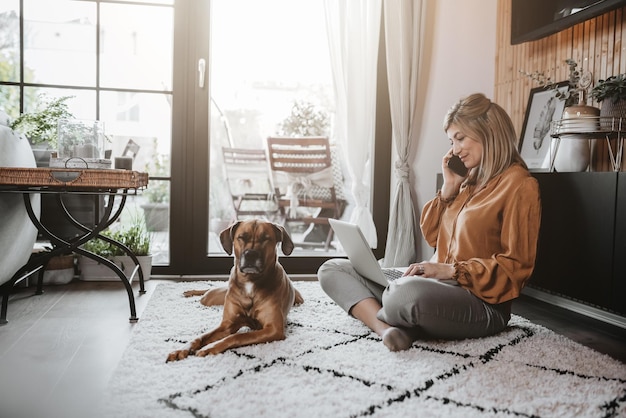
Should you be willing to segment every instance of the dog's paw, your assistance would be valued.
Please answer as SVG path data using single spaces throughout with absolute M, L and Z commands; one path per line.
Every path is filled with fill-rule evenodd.
M 206 350 L 201 350 L 196 352 L 195 355 L 198 357 L 206 357 L 209 353 L 210 355 L 209 350 L 204 349 Z
M 211 347 L 196 352 L 194 356 L 201 357 L 205 357 L 208 355 L 212 355 L 221 354 L 219 353 L 223 352 L 215 347 Z
M 177 350 L 169 354 L 167 358 L 166 363 L 168 362 L 181 360 L 187 358 L 191 352 L 187 349 L 183 349 L 181 350 Z

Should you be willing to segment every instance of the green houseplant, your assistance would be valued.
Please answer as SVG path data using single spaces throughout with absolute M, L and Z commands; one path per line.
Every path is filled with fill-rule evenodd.
M 591 90 L 590 94 L 593 99 L 601 104 L 600 113 L 600 121 L 602 129 L 609 130 L 615 130 L 620 123 L 620 119 L 626 118 L 626 74 L 620 74 L 609 77 L 603 80 L 601 78 Z
M 74 96 L 65 96 L 57 98 L 50 98 L 44 94 L 39 94 L 35 108 L 32 112 L 22 113 L 9 124 L 10 128 L 17 132 L 21 133 L 27 137 L 31 145 L 36 161 L 38 167 L 47 167 L 49 163 L 51 151 L 57 149 L 58 139 L 58 122 L 61 120 L 74 119 L 74 115 L 69 111 L 67 101 Z
M 150 251 L 151 236 L 142 217 L 135 217 L 128 227 L 117 230 L 104 230 L 101 235 L 108 237 L 126 246 L 137 256 L 144 275 L 144 280 L 149 280 L 152 263 L 152 255 Z M 84 244 L 82 248 L 93 253 L 110 260 L 117 265 L 129 278 L 135 267 L 133 260 L 120 248 L 102 239 L 93 239 Z M 79 260 L 80 279 L 88 281 L 100 281 L 119 280 L 118 276 L 107 267 L 98 263 L 94 260 L 81 256 Z
M 65 96 L 52 99 L 43 94 L 38 96 L 38 100 L 34 112 L 24 113 L 11 122 L 10 127 L 14 130 L 23 133 L 29 140 L 32 145 L 46 144 L 53 149 L 57 148 L 58 135 L 57 130 L 59 121 L 66 119 L 74 119 L 74 115 L 68 109 L 67 101 L 74 96 Z
M 600 79 L 592 89 L 590 94 L 593 99 L 600 103 L 606 100 L 611 100 L 615 103 L 621 100 L 626 100 L 626 74 L 621 74 L 609 77 L 604 80 Z
M 558 90 L 561 83 L 555 82 L 543 72 L 535 71 L 531 73 L 521 70 L 518 71 L 542 87 L 553 90 L 556 98 L 565 102 L 565 107 L 579 104 L 579 94 L 583 89 L 580 84 L 581 82 L 581 72 L 577 69 L 578 65 L 576 61 L 570 58 L 564 61 L 568 68 L 568 78 L 567 82 L 568 88 L 566 91 L 562 92 Z

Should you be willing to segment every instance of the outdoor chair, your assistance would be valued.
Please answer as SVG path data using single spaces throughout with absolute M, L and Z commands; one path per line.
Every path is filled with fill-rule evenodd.
M 333 163 L 333 154 L 327 137 L 267 137 L 268 155 L 274 190 L 277 197 L 281 216 L 284 224 L 301 223 L 305 228 L 309 226 L 309 232 L 313 228 L 323 231 L 323 236 L 320 242 L 303 240 L 295 244 L 307 247 L 320 247 L 329 250 L 333 234 L 328 222 L 329 218 L 340 218 L 345 206 L 345 200 L 338 197 L 336 183 L 341 181 L 341 173 Z
M 271 185 L 269 170 L 265 150 L 260 149 L 236 148 L 222 147 L 223 155 L 224 171 L 237 220 L 255 217 L 261 217 L 274 222 L 278 218 L 279 207 Z

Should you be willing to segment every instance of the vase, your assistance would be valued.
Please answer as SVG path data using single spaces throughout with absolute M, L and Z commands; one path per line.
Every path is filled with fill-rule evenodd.
M 559 131 L 559 143 L 554 162 L 554 169 L 558 172 L 579 172 L 587 170 L 590 162 L 590 147 L 589 142 L 592 137 L 588 133 L 599 131 L 599 118 L 600 110 L 596 107 L 580 104 L 564 108 L 561 124 Z
M 45 168 L 49 167 L 49 164 L 52 151 L 54 151 L 48 142 L 43 143 L 33 144 L 32 143 L 31 147 L 33 154 L 35 158 L 36 166 L 40 168 Z
M 579 172 L 586 171 L 590 161 L 590 147 L 587 140 L 577 139 L 562 139 L 554 162 L 554 168 L 556 172 Z

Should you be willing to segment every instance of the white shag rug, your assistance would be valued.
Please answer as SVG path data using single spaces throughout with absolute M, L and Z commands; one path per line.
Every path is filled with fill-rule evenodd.
M 217 325 L 222 317 L 222 307 L 203 307 L 198 297 L 184 298 L 183 290 L 224 286 L 225 282 L 182 282 L 159 284 L 134 330 L 131 340 L 111 381 L 105 397 L 103 417 L 361 417 L 365 416 L 384 417 L 595 417 L 626 416 L 626 365 L 517 316 L 513 316 L 506 331 L 489 338 L 454 341 L 416 341 L 410 350 L 394 353 L 387 350 L 376 335 L 340 309 L 322 291 L 317 282 L 294 282 L 306 301 L 290 311 L 287 340 L 240 348 L 218 355 L 166 363 L 167 353 Z

